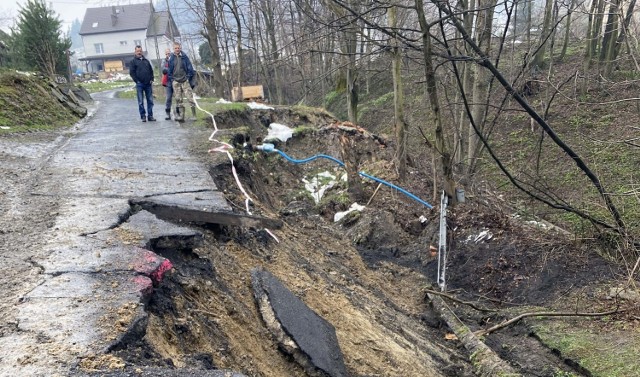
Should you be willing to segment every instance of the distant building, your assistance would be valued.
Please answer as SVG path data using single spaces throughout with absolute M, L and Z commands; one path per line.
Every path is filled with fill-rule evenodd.
M 142 46 L 145 57 L 153 62 L 155 67 L 159 66 L 160 62 L 164 57 L 164 50 L 172 47 L 173 40 L 180 36 L 178 29 L 169 11 L 155 11 L 152 4 L 146 3 L 142 4 L 122 5 L 87 9 L 79 32 L 84 48 L 84 56 L 79 59 L 84 65 L 84 72 L 119 71 L 128 70 L 129 63 L 133 57 L 136 44 Z

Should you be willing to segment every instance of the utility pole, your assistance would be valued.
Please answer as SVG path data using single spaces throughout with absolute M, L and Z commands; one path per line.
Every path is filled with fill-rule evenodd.
M 156 58 L 158 65 L 158 69 L 159 77 L 161 80 L 162 76 L 162 60 L 160 59 L 158 42 L 157 33 L 158 35 L 157 24 L 157 17 L 154 6 L 153 5 L 152 0 L 149 0 L 149 1 L 151 8 L 152 15 L 153 21 L 152 26 L 154 34 L 154 42 L 155 46 Z
M 66 49 L 65 53 L 66 53 L 67 62 L 68 68 L 68 80 L 69 84 L 73 84 L 73 78 L 70 60 L 71 53 L 69 49 Z

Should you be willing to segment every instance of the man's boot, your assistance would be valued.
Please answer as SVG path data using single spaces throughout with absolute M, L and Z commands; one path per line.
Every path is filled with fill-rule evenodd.
M 169 109 L 167 109 L 165 110 L 166 114 L 165 120 L 170 120 L 171 118 L 171 110 Z
M 191 120 L 195 120 L 197 119 L 196 116 L 196 109 L 195 107 L 191 107 L 191 110 L 192 116 Z
M 176 113 L 175 120 L 181 122 L 185 120 L 184 107 L 185 106 L 178 105 L 180 106 L 176 106 Z

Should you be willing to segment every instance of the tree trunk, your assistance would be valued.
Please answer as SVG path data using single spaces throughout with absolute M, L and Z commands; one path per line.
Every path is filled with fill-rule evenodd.
M 596 17 L 595 13 L 598 5 L 598 0 L 593 0 L 588 17 L 588 21 L 586 37 L 586 42 L 584 58 L 583 66 L 585 75 L 592 65 L 593 59 L 595 55 L 593 48 L 593 41 L 596 37 L 595 27 Z M 584 94 L 586 90 L 586 79 L 582 86 L 581 92 Z
M 361 178 L 358 172 L 359 171 L 360 157 L 358 154 L 355 144 L 362 138 L 362 134 L 356 133 L 349 136 L 341 134 L 339 137 L 341 150 L 341 156 L 344 163 L 347 176 L 348 188 L 348 192 L 351 200 L 355 202 L 363 202 L 365 199 L 364 191 Z
M 488 72 L 480 65 L 475 65 L 475 73 L 473 91 L 472 119 L 478 127 L 481 133 L 485 119 L 488 100 L 488 92 L 490 76 Z M 477 44 L 482 50 L 484 54 L 488 56 L 491 49 L 491 44 L 493 13 L 495 8 L 496 0 L 480 0 L 478 3 L 479 12 L 476 20 L 477 39 Z M 469 137 L 467 155 L 467 177 L 470 177 L 475 172 L 479 149 L 479 138 L 473 126 L 469 123 Z
M 343 63 L 345 68 L 346 86 L 346 95 L 348 120 L 353 123 L 357 123 L 358 89 L 357 85 L 358 73 L 356 64 L 357 42 L 357 23 L 354 19 L 348 22 L 348 15 L 347 8 L 353 11 L 357 12 L 357 0 L 347 0 L 344 8 L 342 4 L 335 3 L 331 0 L 325 0 L 326 5 L 329 7 L 342 24 L 342 39 L 340 43 L 341 51 L 343 55 Z
M 222 70 L 220 50 L 218 42 L 218 32 L 216 19 L 217 15 L 216 9 L 214 5 L 214 0 L 205 0 L 205 9 L 206 13 L 205 24 L 205 38 L 206 38 L 211 50 L 211 55 L 213 71 L 213 86 L 216 96 L 224 98 L 225 94 Z
M 442 116 L 440 110 L 436 83 L 435 72 L 433 67 L 431 37 L 429 33 L 429 27 L 425 17 L 423 0 L 415 0 L 415 4 L 421 31 L 423 46 L 423 55 L 425 66 L 426 89 L 432 113 L 432 121 L 435 127 L 436 143 L 436 149 L 440 156 L 440 162 L 444 180 L 443 184 L 445 193 L 450 197 L 449 205 L 456 205 L 455 184 L 453 173 L 452 154 L 451 149 L 446 140 L 442 125 Z
M 236 0 L 232 0 L 230 4 L 226 4 L 230 9 L 236 23 L 236 45 L 235 50 L 236 54 L 235 58 L 236 62 L 235 66 L 236 66 L 237 94 L 237 99 L 242 100 L 243 98 L 242 88 L 243 82 L 243 69 L 244 71 L 243 62 L 242 37 L 242 26 L 241 17 L 239 11 L 238 5 Z
M 403 86 L 401 72 L 401 54 L 400 45 L 396 35 L 391 40 L 393 54 L 392 61 L 392 71 L 394 94 L 394 115 L 396 138 L 397 146 L 394 158 L 399 180 L 403 181 L 406 177 L 406 130 L 403 107 L 404 107 Z M 391 6 L 388 11 L 389 22 L 392 30 L 396 30 L 397 26 L 397 7 Z
M 594 25 L 592 32 L 593 37 L 591 41 L 592 45 L 591 51 L 594 58 L 598 55 L 598 50 L 600 39 L 600 34 L 602 30 L 602 26 L 604 22 L 604 8 L 607 0 L 592 0 L 598 2 L 597 9 L 595 14 Z
M 550 35 L 551 31 L 551 22 L 553 14 L 553 8 L 554 0 L 546 0 L 545 7 L 545 14 L 543 23 L 543 27 L 541 33 L 541 45 L 538 51 L 534 57 L 532 64 L 532 68 L 537 69 L 543 68 L 546 55 L 546 46 L 547 40 Z
M 347 87 L 347 102 L 348 118 L 351 123 L 357 123 L 358 115 L 357 113 L 358 99 L 357 75 L 358 75 L 356 64 L 356 52 L 357 44 L 356 31 L 354 30 L 355 26 L 351 26 L 344 34 L 345 39 L 344 43 L 348 61 L 346 73 Z
M 559 58 L 561 61 L 564 60 L 568 48 L 570 32 L 572 13 L 573 15 L 573 10 L 575 6 L 575 1 L 577 0 L 571 0 L 571 3 L 569 8 L 568 11 L 565 29 L 565 32 L 563 40 L 563 46 Z
M 631 0 L 627 9 L 627 12 L 624 21 L 623 26 L 620 31 L 620 32 L 616 41 L 613 57 L 614 61 L 618 57 L 620 49 L 625 41 L 627 33 L 628 35 L 630 23 L 632 18 L 636 0 Z
M 602 47 L 600 53 L 600 62 L 603 63 L 604 75 L 606 77 L 610 76 L 612 70 L 615 40 L 617 39 L 618 19 L 619 16 L 618 11 L 618 0 L 612 0 L 610 4 L 605 31 L 603 38 Z
M 557 27 L 558 22 L 559 12 L 558 0 L 554 0 L 553 5 L 552 18 L 551 25 L 557 25 L 551 28 L 551 32 L 549 40 L 549 62 L 548 69 L 549 75 L 550 77 L 553 69 L 553 61 L 555 45 L 556 38 L 557 32 Z
M 426 295 L 437 314 L 445 321 L 447 325 L 454 333 L 471 356 L 471 360 L 473 365 L 474 374 L 480 377 L 509 376 L 520 376 L 508 363 L 503 360 L 489 347 L 484 343 L 458 318 L 441 297 L 431 293 L 427 293 Z
M 532 18 L 532 14 L 533 0 L 525 0 L 525 4 L 527 4 L 526 11 L 526 30 L 527 48 L 531 49 L 532 43 L 531 45 L 531 40 Z
M 454 160 L 456 164 L 461 164 L 463 159 L 463 152 L 468 144 L 464 141 L 469 139 L 468 132 L 465 132 L 465 127 L 467 118 L 466 109 L 463 107 L 461 111 L 457 134 L 459 139 L 454 144 Z M 462 7 L 461 11 L 464 13 L 463 20 L 463 25 L 467 30 L 471 30 L 473 24 L 475 12 L 471 11 L 475 6 L 475 0 L 464 1 L 464 0 L 460 2 Z M 471 62 L 462 62 L 461 65 L 463 73 L 463 90 L 469 99 L 468 93 L 470 93 L 473 83 L 473 74 Z M 460 40 L 459 51 L 469 51 L 463 40 Z
M 260 9 L 265 25 L 267 42 L 267 48 L 270 66 L 267 70 L 273 74 L 272 82 L 276 92 L 276 97 L 275 102 L 279 104 L 284 104 L 284 98 L 282 84 L 280 77 L 279 58 L 278 46 L 277 42 L 274 10 L 273 8 L 274 4 L 270 1 L 261 1 Z

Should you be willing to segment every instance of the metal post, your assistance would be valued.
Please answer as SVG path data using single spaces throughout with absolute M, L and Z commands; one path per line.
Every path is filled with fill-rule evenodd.
M 446 228 L 446 209 L 448 202 L 448 197 L 444 191 L 442 193 L 440 211 L 439 238 L 438 258 L 437 279 L 438 285 L 443 292 L 446 291 L 446 282 L 445 278 L 446 270 L 446 239 L 447 235 Z

